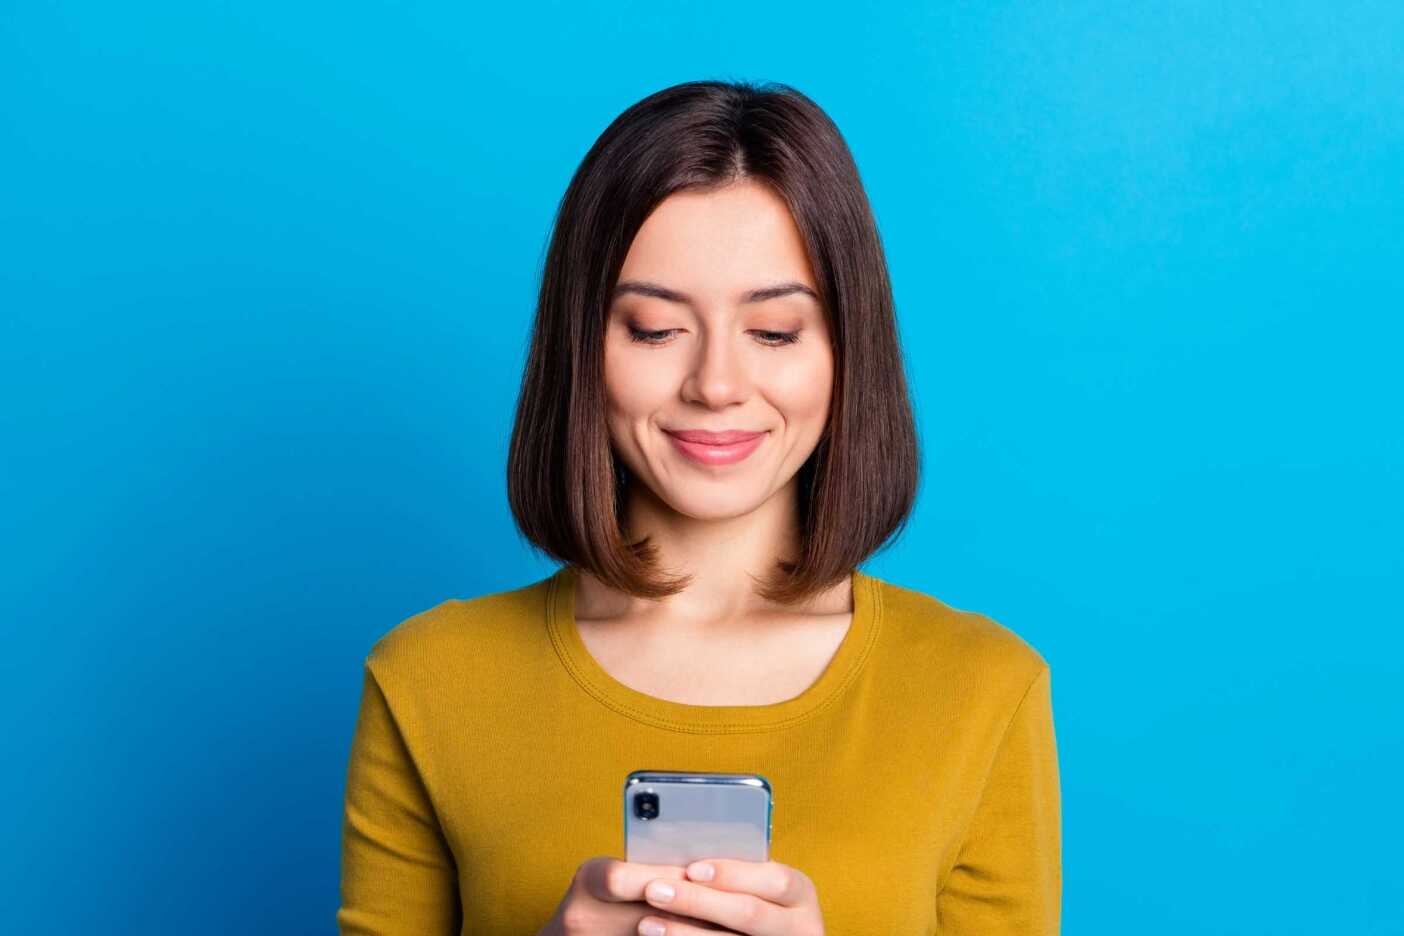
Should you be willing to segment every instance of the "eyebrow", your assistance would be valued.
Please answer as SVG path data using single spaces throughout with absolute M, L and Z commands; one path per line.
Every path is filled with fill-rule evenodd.
M 637 280 L 622 280 L 616 286 L 613 293 L 613 299 L 625 294 L 636 294 L 689 305 L 693 304 L 693 300 L 685 294 L 652 282 Z M 743 294 L 742 303 L 757 303 L 797 293 L 809 296 L 818 302 L 819 298 L 815 291 L 802 283 L 792 281 L 752 290 Z

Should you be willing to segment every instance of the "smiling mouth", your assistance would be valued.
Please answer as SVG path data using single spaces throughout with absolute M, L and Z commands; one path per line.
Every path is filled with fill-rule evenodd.
M 716 431 L 694 429 L 692 430 L 664 430 L 671 435 L 684 441 L 709 445 L 728 445 L 748 441 L 765 433 L 763 432 L 736 430 Z
M 758 448 L 769 432 L 746 432 L 742 431 L 712 432 L 701 430 L 691 430 L 677 431 L 665 430 L 676 449 L 686 457 L 697 463 L 710 466 L 725 465 L 742 461 Z

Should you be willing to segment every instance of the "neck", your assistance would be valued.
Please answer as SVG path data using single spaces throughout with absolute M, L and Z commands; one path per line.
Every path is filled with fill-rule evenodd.
M 679 593 L 653 602 L 610 589 L 589 573 L 581 572 L 576 597 L 578 618 L 661 618 L 685 627 L 716 628 L 760 618 L 801 612 L 810 614 L 841 613 L 851 608 L 851 584 L 846 580 L 799 609 L 777 605 L 758 596 L 754 579 L 769 576 L 778 560 L 797 558 L 800 541 L 798 525 L 798 485 L 793 481 L 757 507 L 741 515 L 708 517 L 685 514 L 656 498 L 646 486 L 632 485 L 625 507 L 625 537 L 632 543 L 647 537 L 657 550 L 659 568 L 669 574 L 691 576 L 691 583 Z

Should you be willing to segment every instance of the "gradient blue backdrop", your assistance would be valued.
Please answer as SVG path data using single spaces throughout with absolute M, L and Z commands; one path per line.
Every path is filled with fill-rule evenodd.
M 1051 661 L 1064 793 L 1065 931 L 1070 934 L 1349 934 L 1404 932 L 1399 883 L 1401 728 L 1401 301 L 1404 297 L 1404 7 L 1396 2 L 1087 2 L 699 5 L 230 4 L 7 2 L 0 11 L 0 472 L 4 651 L 0 658 L 3 930 L 14 933 L 313 933 L 334 929 L 344 774 L 365 652 L 393 624 L 444 599 L 521 586 L 554 570 L 519 540 L 504 501 L 505 448 L 549 224 L 570 173 L 618 111 L 661 86 L 703 77 L 785 80 L 814 97 L 845 131 L 871 196 L 888 251 L 924 448 L 924 483 L 909 533 L 866 569 L 999 619 Z

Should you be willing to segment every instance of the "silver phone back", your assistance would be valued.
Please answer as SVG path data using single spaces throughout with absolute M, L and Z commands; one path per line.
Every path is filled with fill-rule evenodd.
M 683 865 L 702 858 L 732 858 L 767 862 L 771 829 L 772 797 L 769 781 L 757 774 L 680 772 L 639 770 L 628 774 L 624 786 L 625 859 L 630 862 Z M 635 798 L 642 793 L 656 795 L 657 814 L 652 819 L 639 816 Z

